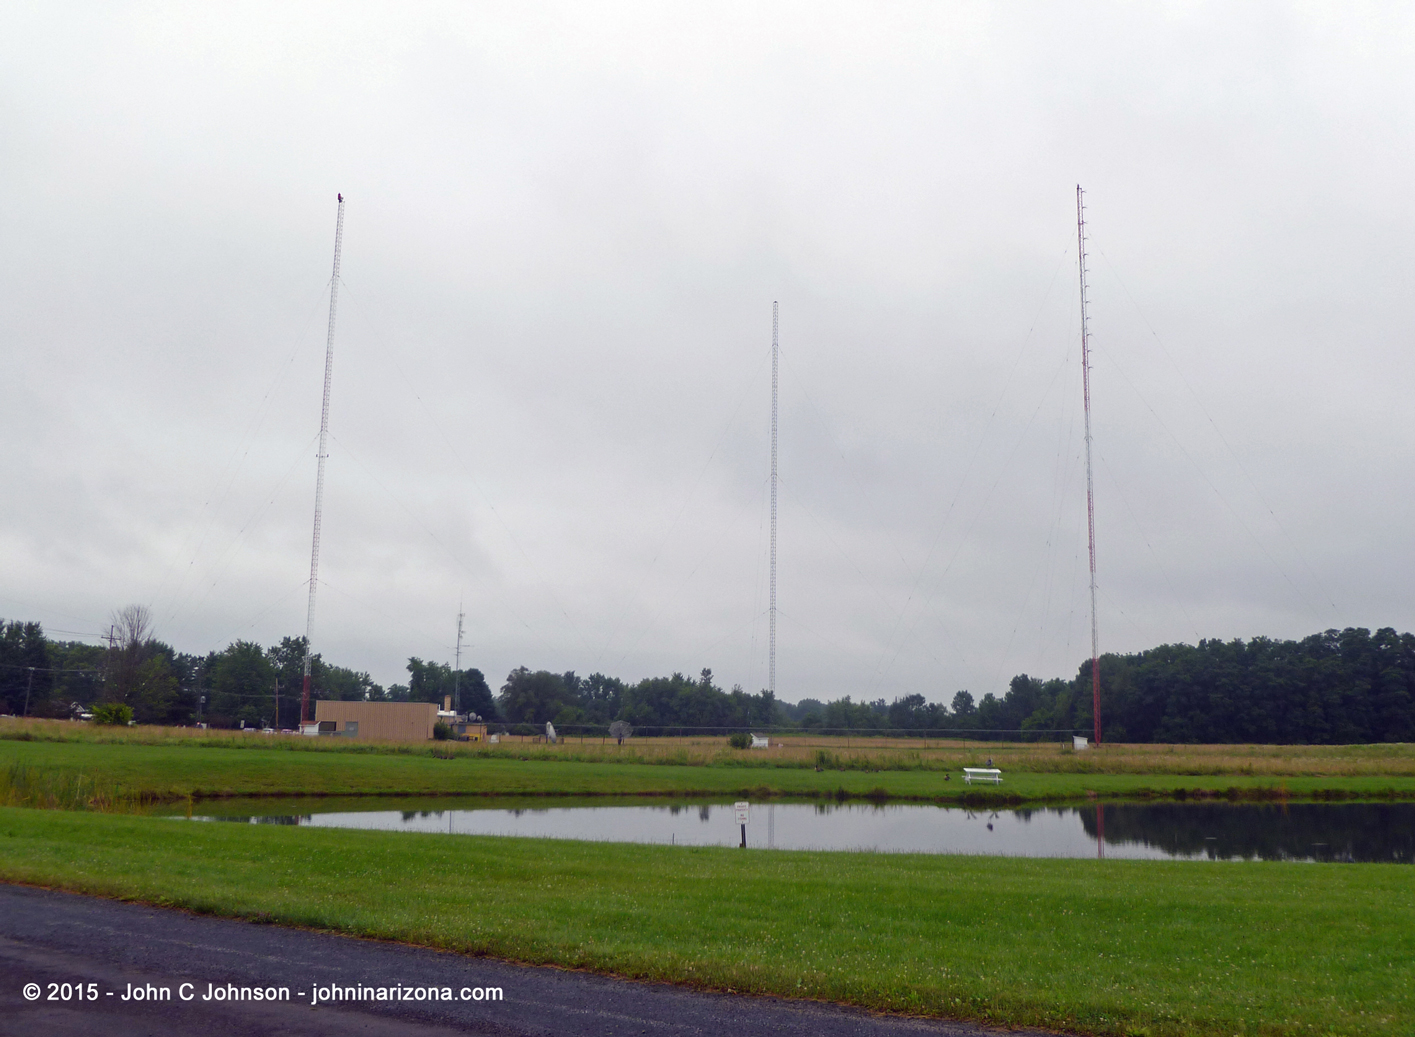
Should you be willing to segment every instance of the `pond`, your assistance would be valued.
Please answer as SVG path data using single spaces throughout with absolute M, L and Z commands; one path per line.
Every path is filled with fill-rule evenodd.
M 1120 804 L 1008 809 L 971 809 L 925 805 L 779 801 L 751 805 L 746 835 L 747 846 L 774 849 L 848 850 L 1039 857 L 1102 857 L 1146 859 L 1273 860 L 1410 863 L 1415 860 L 1415 803 L 1323 804 Z M 261 800 L 231 801 L 200 805 L 191 819 L 469 835 L 519 836 L 703 846 L 738 846 L 742 834 L 730 802 L 677 801 L 473 798 L 405 801 L 373 800 L 323 800 L 281 801 Z

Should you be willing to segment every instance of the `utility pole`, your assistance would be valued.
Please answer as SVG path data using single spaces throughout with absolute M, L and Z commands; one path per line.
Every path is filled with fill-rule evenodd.
M 280 729 L 280 705 L 279 701 L 280 695 L 280 683 L 278 677 L 274 679 L 274 695 L 275 717 L 274 729 L 278 732 Z
M 113 661 L 114 648 L 117 640 L 114 627 L 111 623 L 108 635 L 100 635 L 101 639 L 106 640 L 108 645 L 105 656 L 103 680 L 105 685 L 111 676 Z
M 770 496 L 770 569 L 769 592 L 769 689 L 774 699 L 776 688 L 777 571 L 777 514 L 778 480 L 778 393 L 779 384 L 778 302 L 773 301 L 772 351 L 771 451 Z
M 328 426 L 333 355 L 340 271 L 344 209 L 342 194 L 337 194 L 338 203 L 329 319 L 328 323 L 322 409 L 317 460 L 317 477 L 307 618 L 306 649 L 303 665 L 303 685 L 301 703 L 301 724 L 309 720 L 310 690 L 312 662 L 312 635 L 315 610 L 322 513 L 322 501 L 327 455 Z
M 1081 334 L 1085 438 L 1091 622 L 1094 740 L 1097 745 L 1101 745 L 1102 733 L 1098 655 L 1098 635 L 1096 605 L 1096 563 L 1092 461 L 1091 407 L 1089 381 L 1088 297 L 1087 293 L 1084 207 L 1082 187 L 1078 184 L 1076 189 L 1078 234 L 1078 251 L 1080 278 Z
M 33 675 L 35 671 L 35 667 L 29 667 L 23 716 L 27 718 L 33 679 Z
M 460 714 L 460 657 L 463 633 L 464 613 L 461 609 L 461 604 L 459 601 L 459 611 L 457 619 L 457 633 L 455 654 L 454 687 L 454 713 Z

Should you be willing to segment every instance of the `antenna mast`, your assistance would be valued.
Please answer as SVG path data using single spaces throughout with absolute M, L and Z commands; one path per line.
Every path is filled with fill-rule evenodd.
M 455 655 L 454 686 L 454 697 L 453 702 L 454 712 L 460 713 L 460 656 L 463 632 L 464 613 L 461 609 L 461 604 L 459 601 L 459 613 L 457 619 L 457 633 Z
M 778 303 L 773 301 L 772 353 L 772 395 L 771 418 L 770 549 L 769 629 L 769 691 L 775 696 L 776 672 L 777 575 L 777 502 L 778 466 Z
M 1090 581 L 1090 615 L 1091 621 L 1094 740 L 1097 745 L 1101 744 L 1102 734 L 1096 603 L 1096 563 L 1092 461 L 1091 409 L 1089 383 L 1088 299 L 1087 294 L 1083 190 L 1078 183 L 1076 191 L 1077 199 L 1078 245 L 1080 280 L 1081 332 L 1085 432 L 1087 503 Z
M 327 452 L 331 380 L 340 268 L 344 214 L 344 201 L 341 194 L 337 194 L 338 203 L 329 320 L 328 324 L 321 421 L 317 462 L 317 475 L 306 635 L 306 649 L 303 665 L 303 686 L 301 702 L 301 724 L 309 721 L 310 692 L 312 661 L 312 635 L 315 609 L 322 515 L 322 500 Z

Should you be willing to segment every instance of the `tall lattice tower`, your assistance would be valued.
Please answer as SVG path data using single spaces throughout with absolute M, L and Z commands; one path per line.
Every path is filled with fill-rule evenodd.
M 454 685 L 453 708 L 455 713 L 461 713 L 460 704 L 460 661 L 464 627 L 464 620 L 465 614 L 462 610 L 461 602 L 459 602 L 459 611 L 457 619 L 456 639 L 454 669 Z
M 1091 406 L 1089 380 L 1088 298 L 1085 241 L 1085 215 L 1082 187 L 1078 184 L 1076 190 L 1077 210 L 1082 362 L 1085 427 L 1086 476 L 1090 587 L 1090 617 L 1091 621 L 1094 740 L 1097 745 L 1101 744 L 1102 734 L 1098 653 L 1098 631 L 1096 607 L 1096 562 L 1092 460 Z
M 306 649 L 303 665 L 303 686 L 301 704 L 301 724 L 309 722 L 310 693 L 312 661 L 312 636 L 315 611 L 322 516 L 322 500 L 326 464 L 333 354 L 339 284 L 344 214 L 344 201 L 341 194 L 337 194 L 337 212 L 330 308 L 327 336 L 321 421 L 317 459 L 317 475 L 307 618 Z

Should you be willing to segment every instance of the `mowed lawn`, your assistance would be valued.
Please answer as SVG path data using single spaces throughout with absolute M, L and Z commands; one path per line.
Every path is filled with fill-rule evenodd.
M 1415 869 L 1408 866 L 1053 860 L 695 848 L 259 826 L 3 807 L 0 811 L 0 879 L 506 957 L 726 989 L 828 999 L 889 1010 L 1106 1034 L 1410 1034 L 1415 1016 Z
M 307 751 L 291 749 L 0 740 L 0 768 L 21 766 L 47 773 L 83 774 L 98 788 L 163 798 L 240 795 L 625 794 L 780 795 L 885 795 L 902 798 L 961 800 L 966 794 L 1027 799 L 1080 799 L 1091 793 L 1111 797 L 1171 793 L 1175 790 L 1306 795 L 1334 792 L 1354 796 L 1415 796 L 1415 777 L 1397 774 L 1303 776 L 1061 773 L 1008 770 L 1001 787 L 962 785 L 961 774 L 929 770 L 823 770 L 799 768 L 596 762 L 455 754 L 446 759 L 426 753 Z

